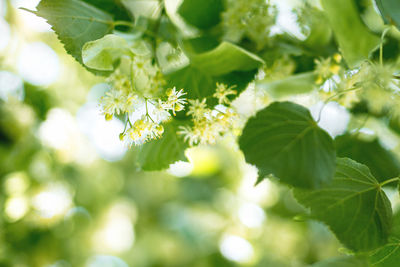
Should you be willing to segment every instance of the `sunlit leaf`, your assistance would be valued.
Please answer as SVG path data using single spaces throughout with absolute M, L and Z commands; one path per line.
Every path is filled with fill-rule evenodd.
M 292 95 L 299 94 L 307 93 L 311 91 L 315 88 L 315 83 L 316 75 L 312 72 L 305 72 L 307 73 L 296 74 L 280 80 L 275 81 L 263 80 L 257 82 L 256 85 L 259 88 L 266 91 L 270 95 L 275 98 L 278 98 Z
M 307 22 L 308 26 L 308 34 L 306 39 L 304 40 L 304 44 L 309 47 L 318 47 L 325 46 L 331 41 L 332 35 L 332 30 L 329 25 L 329 23 L 326 17 L 322 11 L 314 7 L 310 6 L 305 6 L 305 13 L 300 15 L 304 15 L 301 19 Z
M 144 17 L 153 19 L 157 19 L 161 13 L 162 7 L 162 3 L 158 0 L 122 0 L 123 5 L 132 13 L 135 18 L 137 18 L 141 16 Z
M 82 63 L 82 47 L 87 42 L 96 40 L 111 32 L 113 28 L 113 20 L 111 16 L 103 11 L 82 1 L 76 0 L 66 0 L 60 1 L 42 0 L 37 7 L 37 11 L 32 11 L 37 15 L 46 19 L 56 33 L 61 42 L 64 44 L 66 51 L 74 57 L 78 62 Z
M 209 51 L 200 54 L 194 53 L 189 53 L 188 55 L 191 61 L 191 64 L 200 70 L 206 72 L 210 75 L 217 76 L 229 73 L 233 71 L 248 71 L 256 69 L 264 63 L 262 59 L 246 50 L 234 44 L 227 42 L 223 42 L 215 48 Z
M 340 49 L 343 55 L 343 56 L 350 68 L 354 68 L 369 57 L 370 53 L 376 49 L 380 43 L 380 38 L 372 33 L 362 22 L 359 14 L 357 11 L 354 0 L 322 0 L 321 3 L 325 12 L 325 13 L 329 20 Z
M 274 102 L 248 121 L 239 140 L 240 147 L 243 152 L 248 163 L 256 165 L 259 170 L 259 175 L 262 177 L 269 174 L 273 174 L 283 182 L 294 186 L 310 188 L 319 188 L 322 184 L 330 182 L 333 176 L 335 167 L 335 153 L 333 141 L 327 133 L 318 127 L 317 123 L 312 118 L 309 111 L 305 107 L 289 102 Z

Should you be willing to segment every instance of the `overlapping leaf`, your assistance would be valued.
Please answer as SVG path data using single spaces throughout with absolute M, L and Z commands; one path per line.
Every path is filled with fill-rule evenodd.
M 399 266 L 400 260 L 400 238 L 396 237 L 390 237 L 389 240 L 388 244 L 387 244 L 381 248 L 374 252 L 370 258 L 370 262 L 372 266 L 381 267 L 395 267 Z
M 249 82 L 254 79 L 255 72 L 251 71 L 241 72 L 239 71 L 216 77 L 211 76 L 206 72 L 200 70 L 190 65 L 182 69 L 165 76 L 168 83 L 167 86 L 170 87 L 184 88 L 188 99 L 195 99 L 210 98 L 215 91 L 217 81 L 218 82 L 227 84 L 229 86 L 235 86 L 235 90 L 239 93 L 244 90 Z
M 83 46 L 82 52 L 82 56 L 83 62 L 87 67 L 98 70 L 109 71 L 114 71 L 114 65 L 119 58 L 123 55 L 133 55 L 128 44 L 125 39 L 116 35 L 109 34 L 100 39 L 94 41 L 88 42 Z
M 247 162 L 256 165 L 259 170 L 259 175 L 262 177 L 269 174 L 273 174 L 285 183 L 300 187 L 311 188 L 317 188 L 323 184 L 330 182 L 333 176 L 335 167 L 335 151 L 332 139 L 326 132 L 319 128 L 317 124 L 312 118 L 308 110 L 302 106 L 289 102 L 275 102 L 263 110 L 258 112 L 256 116 L 248 121 L 239 140 L 239 145 L 245 156 Z
M 368 166 L 372 174 L 376 177 L 378 181 L 384 181 L 391 178 L 398 176 L 400 173 L 400 163 L 398 159 L 391 152 L 386 149 L 379 143 L 377 139 L 370 141 L 362 140 L 354 136 L 348 135 L 338 136 L 335 140 L 338 157 L 348 157 L 353 159 L 360 163 L 364 164 Z
M 103 11 L 82 1 L 76 0 L 66 0 L 60 1 L 42 0 L 37 7 L 37 11 L 34 11 L 35 14 L 46 19 L 47 21 L 52 27 L 60 40 L 64 45 L 67 52 L 73 56 L 78 62 L 82 63 L 82 47 L 87 42 L 99 39 L 112 31 L 113 27 L 113 20 L 111 16 Z
M 384 246 L 380 248 L 373 252 L 369 258 L 370 263 L 374 266 L 379 267 L 397 267 L 400 262 L 400 213 L 396 213 L 394 217 L 393 222 L 393 227 L 391 232 L 391 236 L 389 238 L 389 242 Z
M 316 219 L 326 223 L 344 245 L 355 251 L 369 251 L 377 248 L 383 245 L 387 242 L 390 232 L 392 220 L 392 214 L 391 205 L 386 195 L 378 182 L 371 174 L 367 166 L 361 164 L 347 158 L 338 158 L 335 175 L 332 183 L 320 189 L 314 191 L 297 189 L 294 193 L 299 202 L 311 210 L 311 215 Z

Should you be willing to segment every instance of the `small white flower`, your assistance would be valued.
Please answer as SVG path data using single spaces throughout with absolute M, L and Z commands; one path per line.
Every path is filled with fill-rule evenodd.
M 182 98 L 183 95 L 187 95 L 186 94 L 181 88 L 178 92 L 176 89 L 176 87 L 173 88 L 168 90 L 167 93 L 168 98 L 166 102 L 161 102 L 162 107 L 166 110 L 170 110 L 172 111 L 174 116 L 176 115 L 175 111 L 180 111 L 184 109 L 184 105 L 186 104 L 186 98 Z

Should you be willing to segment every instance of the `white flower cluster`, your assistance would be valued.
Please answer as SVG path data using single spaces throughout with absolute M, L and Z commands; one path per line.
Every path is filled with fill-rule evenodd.
M 189 106 L 187 114 L 192 117 L 193 126 L 180 126 L 179 134 L 184 136 L 184 140 L 188 142 L 191 146 L 199 144 L 215 144 L 219 137 L 235 129 L 235 125 L 238 120 L 238 116 L 234 109 L 231 106 L 231 102 L 227 96 L 236 94 L 237 92 L 231 89 L 233 87 L 228 87 L 224 84 L 217 84 L 216 93 L 212 96 L 218 99 L 219 104 L 212 109 L 208 108 L 206 103 L 206 99 L 199 101 L 198 99 L 194 100 L 189 100 Z
M 170 120 L 172 117 L 169 111 L 173 111 L 174 116 L 179 106 L 179 110 L 183 110 L 186 101 L 182 96 L 186 94 L 182 90 L 177 91 L 175 87 L 167 91 L 167 100 L 164 101 L 158 98 L 158 101 L 146 98 L 141 100 L 141 102 L 138 106 L 138 109 L 130 114 L 128 122 L 130 128 L 123 132 L 119 137 L 126 142 L 128 146 L 135 145 L 140 145 L 150 140 L 160 138 L 165 130 L 161 124 Z
M 160 138 L 165 130 L 161 124 L 170 120 L 172 116 L 170 112 L 175 116 L 177 111 L 183 110 L 186 102 L 184 95 L 183 89 L 177 90 L 175 87 L 168 90 L 164 96 L 160 94 L 164 89 L 165 82 L 157 66 L 152 64 L 150 59 L 142 57 L 135 57 L 132 61 L 129 75 L 124 74 L 117 70 L 109 79 L 112 84 L 112 89 L 103 96 L 100 103 L 106 120 L 110 120 L 116 115 L 124 115 L 126 120 L 125 129 L 120 135 L 120 139 L 124 141 L 129 146 L 136 145 L 140 145 L 150 140 Z
M 317 75 L 316 83 L 320 88 L 319 92 L 323 99 L 330 100 L 334 100 L 346 107 L 351 108 L 356 103 L 363 101 L 368 107 L 370 111 L 376 114 L 387 113 L 397 118 L 400 118 L 400 80 L 397 78 L 398 68 L 395 64 L 383 64 L 367 61 L 362 64 L 357 68 L 348 70 L 343 68 L 340 64 L 341 59 L 340 55 L 336 54 L 331 58 L 317 60 L 315 72 Z

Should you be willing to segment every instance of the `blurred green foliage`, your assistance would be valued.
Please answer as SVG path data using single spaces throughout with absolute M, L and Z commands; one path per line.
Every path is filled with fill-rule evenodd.
M 145 172 L 146 166 L 166 167 L 148 153 L 155 150 L 151 144 L 142 150 L 121 148 L 118 153 L 107 146 L 110 136 L 98 120 L 97 100 L 106 89 L 102 79 L 91 74 L 66 54 L 52 31 L 35 29 L 29 13 L 17 9 L 18 1 L 0 0 L 0 20 L 10 31 L 10 43 L 0 50 L 0 92 L 9 86 L 12 94 L 0 97 L 0 225 L 0 266 L 37 267 L 180 266 L 272 266 L 364 266 L 366 262 L 350 256 L 324 224 L 310 220 L 305 209 L 296 202 L 290 189 L 270 177 L 256 186 L 257 170 L 244 162 L 243 155 L 227 141 L 214 146 L 201 146 L 185 151 L 190 163 L 180 163 L 167 171 Z M 285 32 L 266 39 L 255 29 L 247 27 L 234 14 L 241 6 L 235 5 L 231 13 L 223 11 L 232 1 L 209 0 L 198 9 L 199 1 L 187 0 L 177 11 L 187 23 L 198 28 L 205 38 L 191 38 L 183 42 L 192 61 L 189 65 L 167 76 L 171 85 L 188 89 L 188 98 L 208 97 L 213 92 L 214 81 L 236 84 L 238 93 L 244 91 L 262 61 L 266 61 L 265 77 L 256 85 L 270 95 L 256 95 L 261 102 L 269 97 L 284 98 L 294 94 L 314 91 L 316 58 L 333 55 L 336 46 L 333 35 L 349 49 L 344 52 L 349 65 L 366 57 L 371 47 L 379 44 L 379 37 L 367 29 L 365 25 L 377 25 L 377 13 L 371 13 L 371 1 L 356 1 L 349 6 L 348 15 L 360 30 L 360 37 L 367 35 L 367 48 L 357 51 L 353 46 L 358 44 L 348 38 L 355 33 L 332 17 L 325 18 L 320 9 L 307 5 L 298 13 L 303 15 L 303 30 L 309 37 L 301 40 Z M 358 133 L 354 136 L 349 134 L 336 138 L 339 156 L 349 156 L 369 166 L 379 180 L 398 175 L 397 148 L 389 152 L 377 139 L 366 140 Z M 24 47 L 35 42 L 46 44 L 56 55 L 60 69 L 58 79 L 43 85 L 35 84 L 21 69 L 19 57 Z M 177 40 L 175 26 L 162 13 L 159 25 L 151 18 L 128 11 L 129 1 L 84 0 L 89 4 L 112 13 L 115 20 L 129 20 L 136 16 L 136 25 L 158 29 L 165 40 Z M 390 119 L 385 112 L 376 112 L 363 102 L 363 108 L 353 116 L 348 129 L 358 129 L 365 125 L 384 136 L 387 142 L 398 139 L 397 134 L 383 130 Z M 383 47 L 383 59 L 395 61 L 399 48 L 399 33 L 394 30 Z M 220 53 L 229 58 L 223 70 L 208 58 L 220 58 Z M 398 203 L 398 194 L 386 189 L 394 208 Z M 263 21 L 268 28 L 275 22 L 275 10 L 270 9 L 271 17 Z M 242 27 L 240 34 L 230 32 L 232 25 Z M 234 42 L 220 42 L 214 37 L 223 33 L 226 40 Z M 335 9 L 333 1 L 322 1 L 323 5 Z M 257 56 L 243 51 L 242 47 L 257 51 Z M 45 57 L 32 63 L 32 69 L 37 68 L 37 61 L 47 62 Z M 184 158 L 181 149 L 172 160 Z M 81 47 L 77 47 L 74 55 L 80 59 Z M 259 1 L 251 1 L 254 5 L 248 7 L 253 12 Z M 387 164 L 376 164 L 376 155 Z M 97 38 L 87 35 L 81 43 Z M 181 122 L 188 118 L 179 114 L 176 119 Z M 391 247 L 384 247 L 377 253 L 385 253 Z M 334 27 L 328 29 L 328 19 L 333 21 Z M 351 16 L 362 11 L 361 18 Z M 51 70 L 46 69 L 41 75 L 46 76 Z M 128 30 L 121 26 L 121 35 Z M 380 58 L 376 51 L 371 57 Z M 397 231 L 390 238 L 396 240 Z M 115 128 L 120 126 L 115 118 Z

